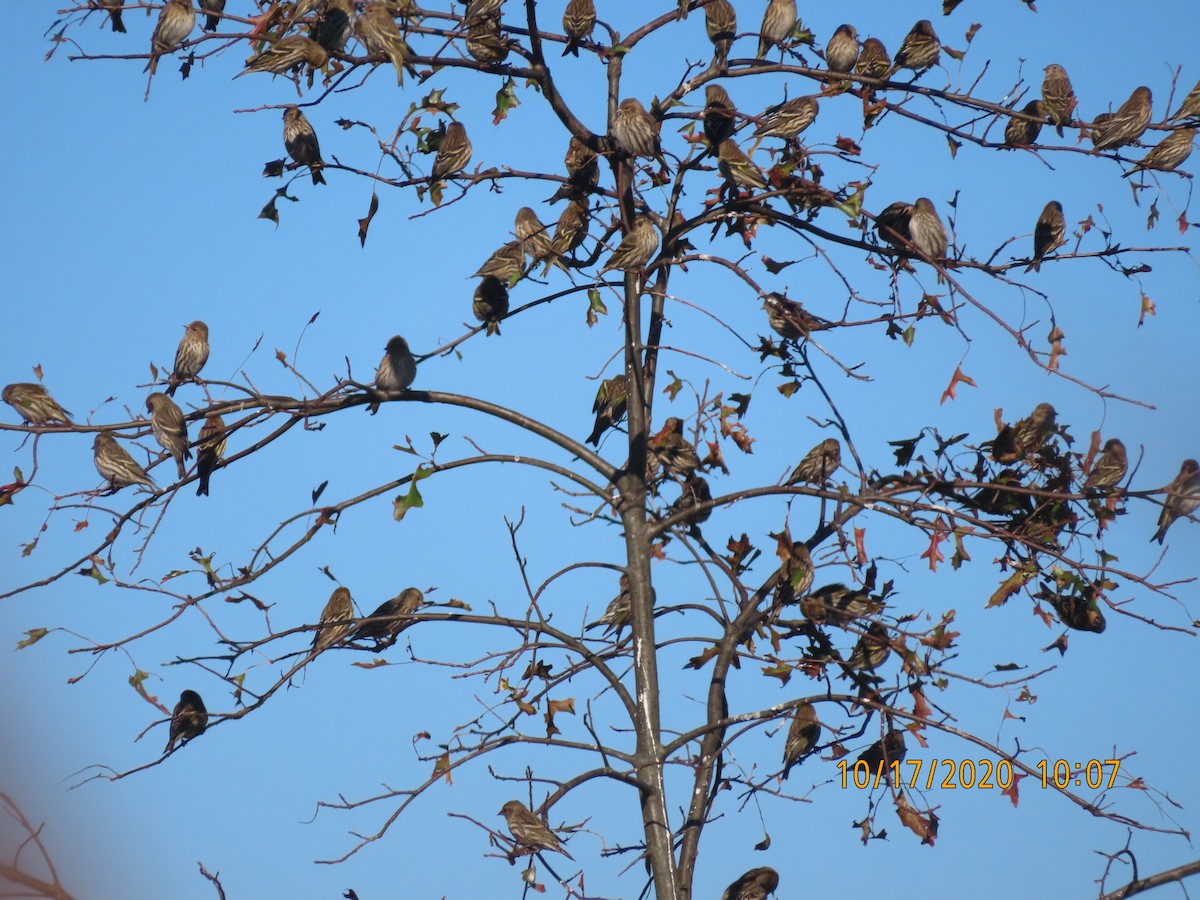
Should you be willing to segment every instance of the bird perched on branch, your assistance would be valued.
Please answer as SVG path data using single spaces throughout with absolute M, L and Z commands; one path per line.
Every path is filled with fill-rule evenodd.
M 1040 271 L 1040 266 L 1044 257 L 1065 243 L 1066 226 L 1061 203 L 1053 200 L 1047 203 L 1038 218 L 1034 232 L 1034 249 L 1032 261 L 1024 271 Z
M 628 382 L 626 374 L 619 374 L 601 382 L 597 390 L 592 410 L 595 415 L 594 427 L 586 442 L 598 447 L 600 438 L 607 430 L 623 419 L 627 412 Z
M 1032 121 L 1014 116 L 1010 118 L 1006 126 L 1004 136 L 1004 146 L 1009 147 L 1020 147 L 1032 145 L 1036 142 L 1046 117 L 1043 102 L 1039 100 L 1031 100 L 1020 111 L 1027 116 L 1033 117 L 1036 121 Z
M 1149 124 L 1152 113 L 1152 95 L 1149 87 L 1139 86 L 1104 125 L 1095 142 L 1095 150 L 1113 149 L 1133 143 L 1143 134 Z
M 503 816 L 513 837 L 517 844 L 531 851 L 545 850 L 559 852 L 571 860 L 574 859 L 563 846 L 556 834 L 522 803 L 518 800 L 510 800 L 503 805 L 498 814 Z
M 319 43 L 305 36 L 293 35 L 276 41 L 260 54 L 247 58 L 244 70 L 235 77 L 256 72 L 268 72 L 274 74 L 282 74 L 305 65 L 315 69 L 323 67 L 328 62 L 328 53 Z
M 507 287 L 504 282 L 493 276 L 485 276 L 475 290 L 472 301 L 472 312 L 476 319 L 485 325 L 485 335 L 500 335 L 499 322 L 509 313 L 509 299 Z
M 825 61 L 830 72 L 850 74 L 859 58 L 859 45 L 857 32 L 854 26 L 850 24 L 842 24 L 837 28 L 825 47 Z
M 386 58 L 391 61 L 395 69 L 399 86 L 403 85 L 405 69 L 416 78 L 417 71 L 410 61 L 412 52 L 400 32 L 399 28 L 387 3 L 382 0 L 372 0 L 355 21 L 355 29 L 369 56 Z
M 34 425 L 47 425 L 55 422 L 71 425 L 70 415 L 48 392 L 41 384 L 31 383 L 13 383 L 5 386 L 0 394 L 0 398 L 13 407 L 25 422 Z
M 201 697 L 196 691 L 184 690 L 181 694 L 180 699 L 174 708 L 169 727 L 169 738 L 164 751 L 164 755 L 169 754 L 178 742 L 181 747 L 192 739 L 204 733 L 208 722 L 208 714 Z
M 169 385 L 166 392 L 168 396 L 173 396 L 177 388 L 182 384 L 195 379 L 206 363 L 210 354 L 209 333 L 208 326 L 202 321 L 197 320 L 185 325 L 185 334 L 178 344 L 172 373 L 169 377 Z
M 157 65 L 161 56 L 173 51 L 186 40 L 196 25 L 196 13 L 189 0 L 168 0 L 162 8 L 151 39 L 151 55 L 145 70 L 152 76 L 156 73 Z
M 408 389 L 414 381 L 416 372 L 416 362 L 405 339 L 399 335 L 394 335 L 388 342 L 385 348 L 385 353 L 377 369 L 376 378 L 376 388 L 386 395 L 394 395 Z
M 114 492 L 124 487 L 139 484 L 157 491 L 157 486 L 147 473 L 116 440 L 110 431 L 97 432 L 93 445 L 95 466 L 100 475 L 109 482 L 110 489 Z
M 283 111 L 284 130 L 283 135 L 286 151 L 298 165 L 309 167 L 313 185 L 326 183 L 321 170 L 325 164 L 322 159 L 318 139 L 312 126 L 302 111 L 296 107 L 289 107 Z
M 562 27 L 568 39 L 561 56 L 571 55 L 578 57 L 580 44 L 590 37 L 596 23 L 596 13 L 593 0 L 570 0 L 565 9 L 562 19 Z
M 903 40 L 895 56 L 889 75 L 902 68 L 912 70 L 918 74 L 937 64 L 940 58 L 940 41 L 929 20 L 923 20 L 917 22 Z
M 726 888 L 722 895 L 721 900 L 764 900 L 770 894 L 775 892 L 779 884 L 779 874 L 771 867 L 759 867 L 747 871 Z
M 431 180 L 435 182 L 447 179 L 460 173 L 468 166 L 472 157 L 473 149 L 463 123 L 455 121 L 449 124 L 438 146 L 431 171 Z
M 1064 126 L 1070 125 L 1076 101 L 1075 93 L 1065 68 L 1058 64 L 1046 65 L 1041 91 L 1042 97 L 1042 109 L 1055 126 L 1058 136 L 1062 138 Z
M 609 270 L 617 269 L 627 272 L 638 272 L 646 267 L 658 249 L 659 243 L 658 233 L 651 219 L 644 215 L 637 215 L 629 231 L 623 238 L 616 249 L 599 272 L 600 276 Z
M 1117 486 L 1126 473 L 1128 462 L 1126 448 L 1119 439 L 1111 438 L 1104 445 L 1100 457 L 1096 459 L 1083 485 L 1085 490 L 1091 489 L 1108 493 Z
M 216 414 L 208 414 L 197 439 L 197 471 L 198 477 L 197 496 L 208 496 L 211 473 L 224 456 L 226 449 L 226 428 L 221 416 Z
M 1173 131 L 1157 145 L 1123 177 L 1128 177 L 1136 172 L 1148 170 L 1173 171 L 1191 155 L 1197 130 L 1193 128 L 1180 128 Z
M 729 0 L 709 0 L 704 9 L 707 35 L 714 47 L 714 65 L 720 72 L 727 68 L 729 52 L 736 36 L 737 26 L 736 12 Z
M 1166 496 L 1158 521 L 1158 527 L 1150 541 L 1156 541 L 1161 545 L 1164 541 L 1166 532 L 1177 519 L 1190 515 L 1200 508 L 1200 464 L 1194 459 L 1188 459 L 1183 462 L 1179 474 L 1165 490 Z
M 355 616 L 351 594 L 347 588 L 338 587 L 332 593 L 320 615 L 318 626 L 314 634 L 312 645 L 313 650 L 318 653 L 340 642 L 351 630 L 350 622 Z
M 1056 411 L 1050 403 L 1039 403 L 1029 417 L 1024 418 L 1012 425 L 1005 424 L 993 442 L 992 457 L 1001 464 L 1007 464 L 1019 461 L 1036 452 L 1055 431 L 1056 421 Z
M 787 779 L 791 769 L 798 764 L 812 752 L 821 735 L 821 727 L 818 721 L 816 711 L 812 703 L 805 701 L 795 707 L 786 738 L 783 758 L 784 768 L 782 779 Z
M 414 586 L 405 589 L 398 595 L 383 602 L 349 636 L 349 640 L 374 640 L 378 643 L 389 641 L 405 629 L 410 623 L 409 617 L 417 611 L 424 602 L 424 594 Z
M 186 473 L 185 460 L 190 459 L 192 455 L 188 445 L 187 427 L 183 412 L 177 404 L 164 393 L 154 392 L 147 397 L 146 406 L 151 415 L 152 431 L 157 441 L 174 459 L 177 465 L 178 478 L 183 479 Z
M 805 483 L 819 485 L 826 484 L 841 464 L 841 450 L 840 441 L 836 438 L 827 438 L 812 448 L 797 465 L 785 483 L 785 487 Z
M 798 20 L 796 0 L 769 0 L 759 31 L 760 36 L 756 59 L 764 59 L 768 50 L 775 46 L 782 47 L 794 30 Z

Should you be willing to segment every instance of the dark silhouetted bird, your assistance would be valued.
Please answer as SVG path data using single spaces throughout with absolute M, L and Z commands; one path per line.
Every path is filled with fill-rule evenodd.
M 891 653 L 887 630 L 881 623 L 874 622 L 868 625 L 866 633 L 861 636 L 853 649 L 849 658 L 846 662 L 848 668 L 855 671 L 873 671 L 883 664 Z
M 349 636 L 349 640 L 374 640 L 378 643 L 386 642 L 400 633 L 411 623 L 409 619 L 424 603 L 424 594 L 414 586 L 405 589 L 398 595 L 383 602 Z
M 475 290 L 472 301 L 472 313 L 478 321 L 484 324 L 486 335 L 500 335 L 499 322 L 509 313 L 509 298 L 506 284 L 493 276 L 484 277 Z
M 394 335 L 388 342 L 385 348 L 385 353 L 377 369 L 375 387 L 384 394 L 393 395 L 408 389 L 414 381 L 416 372 L 416 362 L 405 339 L 399 335 Z
M 318 139 L 315 132 L 304 113 L 298 107 L 288 107 L 283 114 L 284 129 L 283 134 L 286 151 L 297 164 L 309 167 L 313 185 L 326 183 L 321 170 L 325 164 L 322 159 Z
M 1017 462 L 1036 452 L 1055 431 L 1056 419 L 1056 411 L 1050 403 L 1039 403 L 1029 416 L 1012 425 L 1005 424 L 993 443 L 992 456 L 996 461 L 1005 464 Z
M 169 730 L 169 738 L 164 751 L 164 755 L 170 753 L 178 742 L 180 747 L 205 732 L 208 721 L 208 714 L 201 697 L 196 691 L 184 690 L 172 713 Z
M 856 762 L 862 762 L 866 765 L 868 772 L 873 774 L 888 769 L 894 764 L 902 763 L 907 752 L 902 730 L 889 730 L 883 739 L 877 741 L 861 753 Z
M 1024 271 L 1040 271 L 1041 262 L 1046 255 L 1065 243 L 1066 226 L 1061 203 L 1057 201 L 1049 201 L 1042 211 L 1035 226 L 1034 235 L 1034 249 L 1032 261 Z
M 197 457 L 197 471 L 198 477 L 197 496 L 208 496 L 210 478 L 213 471 L 225 455 L 227 433 L 222 417 L 216 414 L 208 414 L 198 436 L 196 453 Z

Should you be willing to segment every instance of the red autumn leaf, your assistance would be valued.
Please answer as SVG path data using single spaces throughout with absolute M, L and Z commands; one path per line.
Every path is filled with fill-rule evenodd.
M 940 404 L 944 404 L 947 399 L 957 400 L 956 392 L 958 384 L 962 383 L 972 387 L 977 387 L 977 385 L 971 377 L 965 375 L 961 369 L 961 364 L 956 369 L 948 386 L 941 397 Z
M 1027 776 L 1019 774 L 1014 772 L 1010 786 L 1002 790 L 1002 794 L 1008 797 L 1015 808 L 1019 803 L 1019 784 L 1020 780 Z
M 865 548 L 865 528 L 856 528 L 854 530 L 854 539 L 857 557 L 857 561 L 859 565 L 866 565 L 868 558 Z

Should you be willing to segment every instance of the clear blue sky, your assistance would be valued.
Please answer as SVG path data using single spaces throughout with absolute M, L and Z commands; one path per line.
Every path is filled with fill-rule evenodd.
M 25 75 L 7 103 L 3 234 L 6 342 L 0 383 L 32 380 L 32 365 L 77 420 L 125 421 L 142 410 L 152 363 L 169 368 L 184 323 L 201 317 L 212 329 L 207 377 L 236 381 L 244 371 L 264 394 L 305 391 L 272 357 L 280 348 L 322 389 L 347 370 L 367 382 L 394 332 L 424 354 L 459 336 L 470 319 L 471 273 L 509 236 L 514 211 L 550 194 L 510 182 L 419 220 L 416 193 L 386 189 L 364 250 L 355 233 L 372 193 L 368 181 L 331 171 L 324 189 L 297 180 L 279 228 L 255 217 L 280 182 L 261 178 L 262 164 L 283 155 L 279 112 L 233 113 L 295 96 L 286 80 L 239 78 L 243 45 L 209 60 L 182 83 L 165 62 L 147 104 L 139 61 L 68 62 L 69 44 L 43 65 L 55 5 L 24 3 L 9 12 L 11 69 Z M 351 652 L 328 653 L 256 715 L 218 727 L 163 765 L 122 781 L 66 790 L 93 763 L 126 770 L 156 757 L 167 737 L 165 724 L 134 740 L 159 715 L 125 684 L 136 666 L 152 673 L 147 689 L 171 707 L 184 687 L 200 690 L 214 714 L 234 709 L 228 689 L 198 669 L 167 665 L 177 656 L 213 653 L 214 630 L 193 611 L 172 628 L 98 659 L 65 651 L 134 634 L 170 613 L 156 597 L 75 576 L 0 603 L 0 719 L 5 737 L 0 785 L 40 821 L 66 886 L 81 897 L 213 898 L 195 863 L 220 873 L 229 898 L 334 898 L 352 886 L 361 898 L 518 896 L 517 869 L 490 857 L 485 834 L 450 810 L 497 825 L 496 809 L 520 790 L 474 768 L 426 796 L 381 840 L 340 866 L 319 866 L 380 826 L 393 805 L 312 817 L 317 803 L 416 784 L 429 769 L 412 750 L 418 731 L 445 742 L 454 727 L 500 701 L 493 682 L 450 680 L 451 670 L 409 665 L 402 646 L 391 650 L 392 667 L 362 671 Z M 993 407 L 1017 416 L 1048 399 L 1081 442 L 1096 428 L 1144 456 L 1134 487 L 1162 486 L 1200 449 L 1196 412 L 1197 267 L 1190 258 L 1159 255 L 1138 282 L 1089 259 L 1050 265 L 1026 282 L 1051 296 L 1071 375 L 1157 407 L 1109 402 L 1033 367 L 978 313 L 963 317 L 972 342 L 927 319 L 911 348 L 866 328 L 828 334 L 826 347 L 875 379 L 861 385 L 818 363 L 869 465 L 888 467 L 890 441 L 935 424 L 941 433 L 990 437 Z M 1105 635 L 1072 634 L 1067 656 L 1041 652 L 1055 637 L 1019 598 L 1000 610 L 983 608 L 998 579 L 980 543 L 972 566 L 927 577 L 920 540 L 868 516 L 869 544 L 900 588 L 898 608 L 935 617 L 954 608 L 962 634 L 955 672 L 983 679 L 998 662 L 1056 670 L 1032 684 L 1037 703 L 959 683 L 934 698 L 980 736 L 1074 760 L 1137 752 L 1126 768 L 1171 797 L 1120 789 L 1107 797 L 1117 810 L 1160 828 L 1199 827 L 1200 780 L 1192 759 L 1198 719 L 1187 687 L 1200 677 L 1195 640 L 1110 613 Z M 1025 782 L 1017 810 L 997 791 L 928 791 L 943 824 L 936 848 L 921 847 L 887 809 L 877 819 L 890 838 L 861 847 L 852 824 L 867 810 L 863 794 L 841 790 L 833 763 L 808 760 L 788 783 L 813 803 L 761 802 L 772 849 L 758 854 L 759 810 L 728 795 L 702 850 L 695 896 L 711 897 L 751 865 L 776 866 L 783 898 L 821 892 L 986 898 L 1085 896 L 1125 834 Z M 277 631 L 314 622 L 333 585 L 318 569 L 327 564 L 365 611 L 412 583 L 436 599 L 519 615 L 527 606 L 503 519 L 527 518 L 519 539 L 535 585 L 575 558 L 620 561 L 617 529 L 573 526 L 544 475 L 508 466 L 463 470 L 421 482 L 426 506 L 393 523 L 389 496 L 358 508 L 281 570 L 253 586 Z M 1090 215 L 1123 245 L 1194 243 L 1174 227 L 1190 196 L 1183 180 L 1164 176 L 1157 229 L 1144 229 L 1153 190 L 1134 200 L 1115 163 L 1070 154 L 1036 157 L 963 147 L 952 160 L 942 137 L 894 120 L 862 136 L 857 99 L 829 99 L 806 137 L 820 150 L 841 134 L 857 139 L 875 170 L 866 208 L 928 195 L 945 215 L 959 189 L 956 242 L 978 258 L 1017 235 L 1001 258 L 1027 256 L 1033 224 L 1047 199 L 1060 199 L 1071 226 Z M 310 506 L 310 491 L 328 478 L 327 499 L 347 497 L 412 470 L 416 459 L 391 448 L 409 438 L 426 453 L 431 430 L 449 434 L 439 459 L 474 452 L 544 452 L 525 435 L 472 414 L 417 404 L 389 404 L 374 419 L 352 410 L 215 475 L 210 499 L 179 495 L 140 569 L 128 575 L 132 541 L 122 544 L 122 572 L 134 580 L 186 569 L 177 589 L 204 589 L 186 553 L 198 547 L 222 565 L 242 565 L 277 520 Z M 976 93 L 999 101 L 1024 72 L 1036 91 L 1044 64 L 1064 63 L 1088 116 L 1117 105 L 1140 83 L 1154 90 L 1156 122 L 1164 117 L 1173 64 L 1185 64 L 1172 108 L 1196 80 L 1195 32 L 1177 3 L 1069 5 L 967 0 L 948 18 L 932 0 L 916 4 L 856 3 L 853 22 L 894 49 L 917 16 L 931 17 L 945 44 L 961 49 L 970 23 L 983 22 L 965 62 L 925 76 L 930 85 L 969 85 L 990 59 Z M 619 301 L 606 295 L 611 315 L 588 330 L 582 296 L 543 306 L 419 368 L 417 387 L 477 394 L 542 418 L 581 439 L 590 430 L 594 377 L 620 345 Z M 703 310 L 751 341 L 767 330 L 758 300 L 726 277 L 696 266 L 671 287 L 694 306 L 672 304 L 665 343 L 724 361 L 734 374 L 691 356 L 665 354 L 662 365 L 711 393 L 755 390 L 746 425 L 759 442 L 713 485 L 722 493 L 778 480 L 822 434 L 810 420 L 829 415 L 813 389 L 784 400 L 754 354 Z M 399 97 L 388 73 L 309 112 L 326 157 L 373 171 L 379 156 L 366 130 L 337 128 L 337 117 L 375 121 L 385 134 L 429 88 L 447 88 L 475 142 L 475 162 L 558 172 L 565 143 L 531 89 L 499 128 L 490 126 L 493 84 L 445 71 Z M 88 435 L 41 440 L 39 484 L 0 512 L 0 588 L 43 578 L 94 545 L 109 523 L 98 511 L 74 534 L 82 510 L 59 512 L 29 559 L 19 549 L 39 533 L 49 496 L 96 484 Z M 633 794 L 609 785 L 555 808 L 560 821 L 592 820 L 570 847 L 586 863 L 588 895 L 633 898 L 641 886 L 624 857 L 597 862 L 601 841 L 631 843 L 640 833 Z M 699 12 L 628 57 L 625 95 L 665 94 L 708 48 Z M 830 268 L 784 234 L 763 234 L 753 253 L 802 261 L 763 281 L 825 316 L 840 316 L 846 291 Z M 750 578 L 765 577 L 786 504 L 775 498 L 716 513 L 704 531 L 715 545 L 744 531 L 768 552 Z M 567 575 L 546 596 L 565 624 L 594 619 L 614 592 L 615 577 L 593 573 Z M 1123 566 L 1145 573 L 1156 563 L 1151 506 L 1134 503 L 1104 539 Z M 1044 342 L 1050 313 L 1041 297 L 965 275 L 976 297 Z M 684 651 L 664 652 L 666 726 L 683 730 L 697 722 L 707 673 L 680 672 Z M 428 626 L 410 632 L 416 654 L 468 662 L 496 647 L 486 631 Z M 560 65 L 562 88 L 588 126 L 603 129 L 603 88 L 594 58 Z M 1200 588 L 1182 584 L 1176 604 L 1127 585 L 1117 595 L 1145 618 L 1180 627 L 1200 616 Z M 99 30 L 100 13 L 70 35 L 96 54 L 142 51 L 155 21 L 128 10 L 126 36 Z M 1165 584 L 1194 576 L 1200 526 L 1177 523 L 1152 581 Z M 730 690 L 735 711 L 783 702 L 809 690 L 797 677 L 783 690 L 748 667 Z M 1184 840 L 1134 836 L 1142 876 L 1196 856 Z M 266 627 L 253 608 L 209 601 L 206 611 L 227 635 L 250 640 Z M 853 250 L 833 254 L 866 299 L 887 300 L 886 281 Z M 783 98 L 784 78 L 727 84 L 740 108 L 757 111 Z M 654 569 L 659 595 L 708 597 L 697 573 L 664 563 Z M 571 765 L 510 752 L 492 759 L 502 774 L 562 776 Z M 738 765 L 777 764 L 782 733 L 734 749 Z M 847 13 L 801 4 L 801 15 L 822 44 Z M 975 757 L 969 746 L 934 733 L 925 760 Z M 939 397 L 958 363 L 979 385 L 943 407 Z M 601 15 L 626 32 L 648 7 L 611 2 Z M 6 436 L 0 466 L 29 467 L 29 450 Z M 830 183 L 869 175 L 830 155 L 824 165 Z M 33 627 L 68 627 L 21 653 L 11 649 Z M 812 526 L 816 507 L 797 502 L 790 513 L 797 534 Z M 763 3 L 739 4 L 742 31 L 757 29 Z M 281 668 L 262 657 L 247 678 L 264 685 Z M 1138 329 L 1139 289 L 1154 299 L 1158 313 Z M 663 397 L 655 418 L 687 413 L 687 392 L 670 408 Z M 537 284 L 518 285 L 513 305 L 539 297 Z M 581 717 L 559 717 L 559 728 L 583 737 Z M 556 28 L 560 3 L 541 3 L 539 13 Z M 908 278 L 902 301 L 911 310 L 920 296 Z M 185 405 L 201 401 L 195 387 L 179 391 Z M 619 438 L 603 449 L 619 462 Z

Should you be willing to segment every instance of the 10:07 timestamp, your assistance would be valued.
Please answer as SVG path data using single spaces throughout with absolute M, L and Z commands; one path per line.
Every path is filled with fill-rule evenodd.
M 935 786 L 952 789 L 1010 789 L 1014 782 L 1013 766 L 1009 760 L 931 760 L 911 759 L 904 762 L 894 761 L 885 766 L 882 762 L 873 770 L 862 760 L 850 764 L 843 758 L 837 762 L 843 788 L 874 789 L 886 781 L 904 785 L 908 773 L 907 785 L 910 789 L 920 787 L 931 789 Z M 1035 765 L 1042 789 L 1053 787 L 1063 789 L 1073 786 L 1094 789 L 1114 787 L 1120 766 L 1120 759 L 1092 760 L 1072 764 L 1062 759 L 1054 761 L 1042 760 Z

